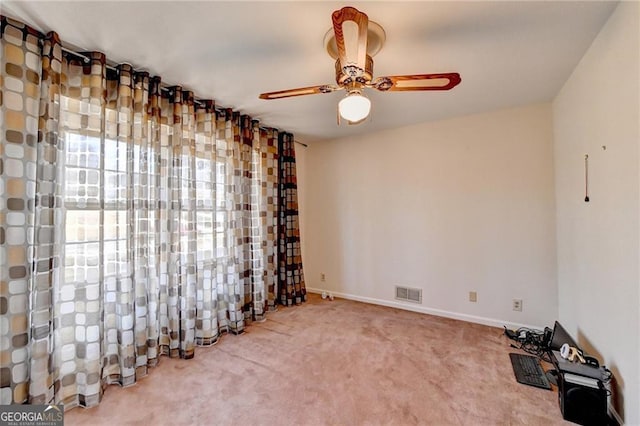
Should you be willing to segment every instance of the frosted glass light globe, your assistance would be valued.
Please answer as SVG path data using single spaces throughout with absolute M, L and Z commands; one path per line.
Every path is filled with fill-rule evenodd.
M 344 119 L 351 122 L 358 122 L 369 116 L 371 105 L 370 99 L 357 92 L 349 94 L 339 102 L 338 107 L 340 116 Z

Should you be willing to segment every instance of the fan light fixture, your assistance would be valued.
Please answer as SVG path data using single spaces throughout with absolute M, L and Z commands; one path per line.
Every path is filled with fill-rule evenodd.
M 342 118 L 350 122 L 355 123 L 362 121 L 369 115 L 371 107 L 371 101 L 358 90 L 350 91 L 339 103 L 338 106 L 339 113 Z
M 378 24 L 369 20 L 367 14 L 348 6 L 333 12 L 331 16 L 332 27 L 325 35 L 324 42 L 326 50 L 335 61 L 336 84 L 327 84 L 263 93 L 258 98 L 269 100 L 316 94 L 326 94 L 345 89 L 347 95 L 338 102 L 338 126 L 341 118 L 352 124 L 361 123 L 370 115 L 371 101 L 363 95 L 364 90 L 374 89 L 383 92 L 424 91 L 443 91 L 452 89 L 461 82 L 460 75 L 455 72 L 382 76 L 374 78 L 373 67 L 373 57 L 383 47 L 386 37 L 384 29 Z

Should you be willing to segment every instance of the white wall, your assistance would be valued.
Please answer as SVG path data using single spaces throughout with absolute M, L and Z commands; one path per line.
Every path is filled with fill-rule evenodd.
M 640 425 L 640 341 L 640 278 L 638 266 L 640 255 L 639 203 L 640 185 L 639 161 L 640 121 L 639 8 L 637 2 L 624 2 L 619 5 L 601 31 L 553 103 L 557 217 L 559 305 L 560 320 L 580 343 L 598 355 L 615 373 L 617 380 L 614 404 L 628 425 Z M 584 203 L 584 154 L 589 154 L 590 202 Z
M 556 251 L 551 105 L 543 104 L 412 126 L 355 137 L 311 144 L 305 151 L 305 159 L 299 170 L 304 200 L 302 204 L 305 278 L 308 288 L 325 290 L 356 299 L 394 305 L 394 284 L 423 289 L 423 304 L 399 303 L 408 308 L 495 325 L 509 324 L 550 325 L 557 316 Z M 513 298 L 524 299 L 523 312 L 512 311 Z M 468 291 L 478 292 L 478 303 L 468 302 Z M 326 273 L 326 282 L 320 282 L 320 273 Z

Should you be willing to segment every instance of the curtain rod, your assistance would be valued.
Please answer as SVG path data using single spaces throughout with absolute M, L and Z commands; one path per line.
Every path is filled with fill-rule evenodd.
M 90 63 L 90 58 L 83 54 L 64 46 L 65 45 L 60 44 L 62 50 L 66 52 L 76 56 L 84 60 L 85 63 Z M 170 92 L 170 87 L 161 83 L 160 88 L 164 91 Z M 109 64 L 105 63 L 106 68 L 110 69 L 117 72 L 117 68 Z M 194 97 L 194 102 L 200 105 L 205 105 L 200 100 Z M 309 146 L 304 143 L 294 140 L 294 143 L 300 144 L 306 148 Z M 218 108 L 214 108 L 217 112 L 222 112 L 223 110 Z M 268 128 L 260 126 L 259 128 L 265 130 L 269 130 Z

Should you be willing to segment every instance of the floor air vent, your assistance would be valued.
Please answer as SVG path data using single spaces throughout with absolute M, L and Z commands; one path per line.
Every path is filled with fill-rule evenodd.
M 417 303 L 422 303 L 422 289 L 418 289 L 398 286 L 395 286 L 395 298 L 398 300 L 407 301 Z

